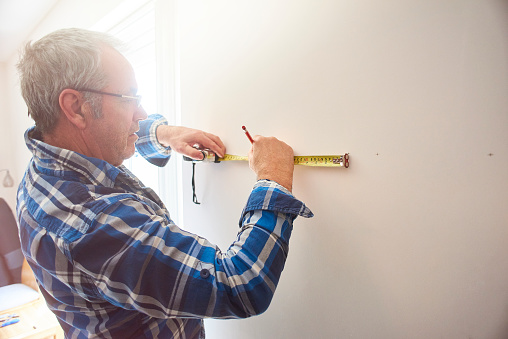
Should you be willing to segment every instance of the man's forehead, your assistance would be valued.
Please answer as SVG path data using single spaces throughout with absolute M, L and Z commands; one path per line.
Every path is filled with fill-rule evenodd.
M 133 94 L 137 94 L 137 83 L 136 83 L 134 71 L 130 63 L 122 54 L 112 47 L 107 46 L 102 49 L 102 66 L 108 78 L 108 87 L 120 88 Z

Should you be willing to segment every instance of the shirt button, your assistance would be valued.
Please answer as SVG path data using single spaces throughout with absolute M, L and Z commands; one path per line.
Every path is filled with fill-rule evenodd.
M 208 269 L 202 269 L 200 272 L 200 274 L 201 278 L 206 279 L 210 276 L 210 273 Z

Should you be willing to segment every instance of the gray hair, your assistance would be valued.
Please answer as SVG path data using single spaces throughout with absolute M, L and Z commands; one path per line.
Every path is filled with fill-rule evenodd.
M 22 95 L 28 107 L 28 113 L 35 122 L 38 130 L 43 133 L 51 132 L 56 125 L 60 114 L 59 95 L 66 88 L 78 90 L 86 88 L 99 90 L 105 87 L 107 83 L 107 78 L 101 67 L 101 52 L 103 47 L 108 46 L 113 48 L 120 47 L 121 43 L 110 35 L 103 33 L 74 28 L 57 30 L 47 35 L 34 43 L 30 42 L 26 45 L 17 66 L 20 77 L 20 83 Z M 102 97 L 93 93 L 83 92 L 84 100 L 89 103 L 96 118 L 101 117 L 101 109 Z

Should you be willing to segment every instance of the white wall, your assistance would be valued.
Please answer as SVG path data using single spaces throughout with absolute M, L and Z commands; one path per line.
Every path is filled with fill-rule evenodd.
M 274 135 L 292 145 L 297 155 L 351 152 L 350 169 L 295 168 L 294 192 L 317 214 L 312 220 L 296 219 L 288 262 L 271 307 L 264 315 L 243 321 L 207 321 L 207 338 L 506 338 L 508 334 L 508 226 L 508 174 L 508 132 L 508 41 L 507 3 L 500 0 L 464 0 L 312 1 L 308 0 L 177 1 L 180 41 L 181 107 L 183 124 L 220 134 L 232 154 L 247 154 L 250 145 L 239 127 L 246 125 L 253 134 Z M 197 190 L 201 205 L 193 205 L 190 193 L 190 163 L 184 166 L 185 226 L 219 244 L 224 251 L 236 235 L 238 217 L 255 178 L 245 163 L 198 164 Z M 13 58 L 7 65 L 7 98 L 12 136 L 4 132 L 1 145 L 12 144 L 12 150 L 0 153 L 15 163 L 14 179 L 20 179 L 29 157 L 21 135 L 31 123 L 18 90 Z M 59 1 L 58 5 L 30 38 L 35 39 L 55 29 L 70 26 L 89 27 L 121 1 Z
M 2 123 L 0 129 L 0 149 L 0 169 L 8 169 L 11 176 L 16 180 L 16 172 L 13 165 L 14 161 L 14 154 L 12 148 L 11 117 L 6 113 L 10 112 L 10 103 L 8 91 L 7 74 L 8 69 L 6 63 L 0 63 L 0 120 Z M 13 210 L 15 205 L 16 187 L 3 187 L 2 183 L 7 172 L 0 172 L 0 197 L 4 198 Z
M 351 153 L 350 169 L 296 168 L 294 191 L 315 213 L 315 218 L 296 220 L 288 262 L 272 305 L 264 315 L 244 321 L 207 320 L 208 338 L 508 338 L 508 131 L 508 4 L 504 1 L 423 0 L 357 1 L 252 1 L 179 1 L 182 123 L 220 134 L 232 154 L 246 154 L 250 146 L 240 127 L 245 124 L 253 134 L 274 135 L 292 145 L 297 155 Z M 201 206 L 191 204 L 190 165 L 185 168 L 185 225 L 219 244 L 224 251 L 232 240 L 240 213 L 254 178 L 245 163 L 198 164 L 197 188 Z

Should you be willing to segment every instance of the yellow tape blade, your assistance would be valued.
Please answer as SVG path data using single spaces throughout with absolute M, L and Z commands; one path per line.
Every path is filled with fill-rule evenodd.
M 294 164 L 297 165 L 309 166 L 322 167 L 349 167 L 349 154 L 347 153 L 343 155 L 332 155 L 310 156 L 294 156 Z M 228 154 L 225 154 L 224 158 L 219 158 L 218 161 L 248 161 L 248 157 Z
M 345 166 L 344 155 L 323 155 L 321 156 L 295 156 L 294 161 L 295 165 L 313 166 L 324 167 L 341 167 Z
M 219 158 L 218 161 L 248 161 L 248 156 L 241 156 L 237 155 L 225 154 L 223 158 Z

